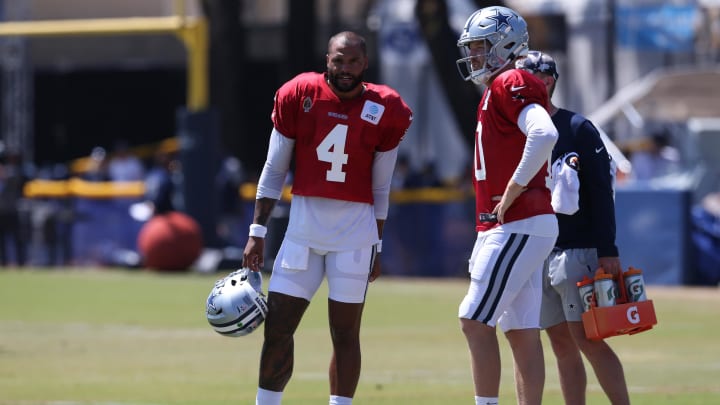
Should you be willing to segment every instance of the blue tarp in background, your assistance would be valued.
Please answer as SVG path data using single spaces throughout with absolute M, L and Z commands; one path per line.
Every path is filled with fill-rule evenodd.
M 696 21 L 699 16 L 698 6 L 691 4 L 636 5 L 620 4 L 616 6 L 616 35 L 618 46 L 643 51 L 667 51 L 690 52 L 694 47 Z
M 129 214 L 129 208 L 133 203 L 140 202 L 140 198 L 123 198 L 101 199 L 75 198 L 75 221 L 72 228 L 73 263 L 80 265 L 91 265 L 112 263 L 115 252 L 122 250 L 129 250 L 136 251 L 137 236 L 144 223 L 135 220 Z
M 720 218 L 707 211 L 702 206 L 698 205 L 691 210 L 692 226 L 691 234 L 693 250 L 693 267 L 696 271 L 695 275 L 699 284 L 716 285 L 720 282 Z
M 690 261 L 690 236 L 689 214 L 692 195 L 690 191 L 674 190 L 626 189 L 616 191 L 616 212 L 617 234 L 616 241 L 619 248 L 623 268 L 630 266 L 639 268 L 643 271 L 646 284 L 676 285 L 693 284 L 695 280 Z

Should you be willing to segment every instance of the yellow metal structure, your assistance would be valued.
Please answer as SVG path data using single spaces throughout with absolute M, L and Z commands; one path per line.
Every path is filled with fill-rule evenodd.
M 185 14 L 184 0 L 175 0 L 175 15 L 162 17 L 143 17 L 53 20 L 6 22 L 0 23 L 0 36 L 67 36 L 114 35 L 173 34 L 185 45 L 187 53 L 187 97 L 186 102 L 188 110 L 194 112 L 205 110 L 208 105 L 208 28 L 206 19 L 202 17 L 196 17 L 188 18 Z
M 28 198 L 62 198 L 75 196 L 84 198 L 93 199 L 132 198 L 139 198 L 143 196 L 145 192 L 145 187 L 144 182 L 140 181 L 114 182 L 115 181 L 96 182 L 88 181 L 78 178 L 72 178 L 66 181 L 37 180 L 32 180 L 27 183 L 24 188 L 24 195 Z

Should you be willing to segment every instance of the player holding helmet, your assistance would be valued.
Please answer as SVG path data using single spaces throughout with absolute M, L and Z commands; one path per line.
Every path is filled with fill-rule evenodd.
M 478 108 L 473 181 L 476 194 L 476 228 L 478 235 L 469 263 L 471 282 L 467 293 L 459 307 L 460 322 L 470 350 L 476 405 L 498 404 L 501 367 L 496 329 L 499 324 L 510 344 L 514 357 L 516 390 L 519 404 L 532 405 L 541 403 L 545 374 L 542 348 L 539 331 L 542 265 L 553 246 L 558 233 L 558 226 L 551 204 L 550 191 L 546 184 L 547 162 L 558 135 L 547 110 L 547 93 L 544 84 L 528 72 L 514 69 L 514 61 L 527 52 L 528 42 L 527 26 L 523 18 L 511 9 L 503 7 L 486 7 L 469 16 L 457 45 L 466 54 L 457 63 L 462 79 L 487 86 Z
M 292 158 L 295 162 L 293 194 L 287 231 L 274 263 L 267 301 L 269 309 L 265 323 L 256 405 L 280 405 L 284 389 L 291 377 L 293 366 L 293 336 L 311 300 L 325 277 L 328 281 L 328 312 L 333 350 L 329 368 L 331 405 L 351 405 L 360 376 L 361 358 L 359 335 L 363 308 L 368 284 L 380 275 L 380 264 L 375 255 L 380 252 L 382 230 L 388 211 L 390 184 L 400 142 L 412 120 L 412 112 L 392 88 L 362 81 L 368 65 L 365 40 L 353 32 L 342 32 L 332 37 L 328 43 L 327 73 L 303 73 L 288 81 L 277 91 L 272 116 L 273 128 L 266 162 L 259 181 L 253 222 L 243 258 L 244 265 L 257 272 L 263 264 L 265 226 L 280 195 Z

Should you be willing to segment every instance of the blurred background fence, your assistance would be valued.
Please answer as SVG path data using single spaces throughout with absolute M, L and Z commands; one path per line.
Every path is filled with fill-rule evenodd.
M 642 268 L 650 284 L 717 284 L 720 280 L 720 69 L 720 2 L 716 0 L 581 0 L 486 1 L 476 0 L 178 0 L 103 2 L 80 0 L 69 2 L 0 0 L 0 212 L 0 243 L 4 265 L 88 265 L 132 262 L 137 254 L 136 236 L 145 221 L 129 215 L 134 204 L 147 201 L 157 174 L 173 185 L 172 205 L 200 222 L 207 251 L 223 251 L 224 265 L 234 265 L 245 241 L 256 181 L 265 158 L 274 90 L 282 83 L 303 70 L 323 71 L 327 39 L 339 30 L 354 30 L 366 36 L 372 63 L 365 79 L 395 86 L 415 112 L 416 119 L 401 146 L 391 212 L 386 231 L 385 272 L 392 274 L 427 276 L 463 276 L 472 244 L 472 197 L 467 191 L 475 108 L 481 91 L 459 80 L 454 67 L 456 37 L 470 11 L 496 3 L 517 9 L 528 21 L 532 48 L 553 54 L 561 69 L 555 103 L 587 115 L 601 130 L 620 167 L 617 189 L 618 242 L 624 264 Z M 277 208 L 270 234 L 281 235 L 288 202 Z
M 701 222 L 691 214 L 691 195 L 690 191 L 638 189 L 618 190 L 616 197 L 618 242 L 623 264 L 643 269 L 646 283 L 662 285 L 705 285 L 717 283 L 717 268 L 718 226 Z M 467 263 L 475 238 L 473 223 L 474 201 L 471 195 L 443 188 L 421 188 L 394 192 L 390 215 L 385 227 L 383 261 L 384 274 L 404 276 L 441 277 L 464 277 L 467 273 Z M 144 223 L 130 216 L 130 206 L 143 200 L 139 197 L 66 197 L 30 199 L 26 219 L 32 223 L 34 237 L 30 238 L 30 264 L 37 266 L 117 266 L 134 265 L 133 256 L 138 254 L 137 237 Z M 224 228 L 222 248 L 235 248 L 220 267 L 196 268 L 201 271 L 227 270 L 238 264 L 239 252 L 247 240 L 247 229 L 252 220 L 253 200 L 245 199 L 234 214 L 224 216 L 219 228 Z M 266 268 L 270 269 L 288 220 L 282 203 L 272 219 L 268 239 Z M 701 239 L 700 243 L 694 243 L 692 239 Z

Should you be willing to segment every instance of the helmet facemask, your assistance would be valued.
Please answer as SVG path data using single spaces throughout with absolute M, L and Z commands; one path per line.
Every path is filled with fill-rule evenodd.
M 476 84 L 486 84 L 490 76 L 496 71 L 508 64 L 498 56 L 495 47 L 498 45 L 493 45 L 491 40 L 486 38 L 471 41 L 459 46 L 463 57 L 456 62 L 459 71 L 464 80 L 471 81 Z M 483 42 L 483 45 L 473 49 L 470 44 Z M 477 52 L 478 48 L 484 49 L 484 52 Z

